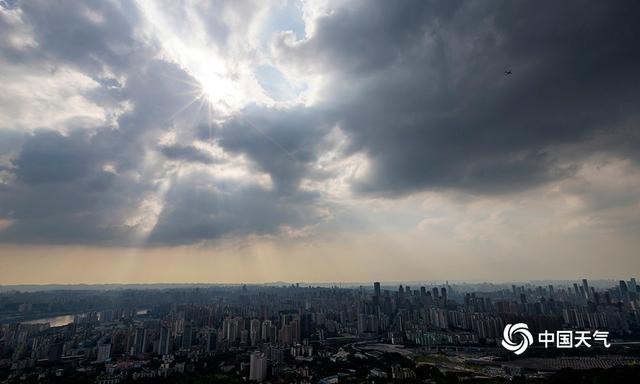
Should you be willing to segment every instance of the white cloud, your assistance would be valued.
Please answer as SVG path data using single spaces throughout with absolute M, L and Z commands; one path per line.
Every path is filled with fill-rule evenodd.
M 0 95 L 0 128 L 27 131 L 31 131 L 38 128 L 54 129 L 62 131 L 71 126 L 95 126 L 108 124 L 110 109 L 92 102 L 86 95 L 99 88 L 100 84 L 84 74 L 67 67 L 49 66 L 25 68 L 22 66 L 3 63 L 0 72 L 0 81 L 3 85 L 3 91 Z

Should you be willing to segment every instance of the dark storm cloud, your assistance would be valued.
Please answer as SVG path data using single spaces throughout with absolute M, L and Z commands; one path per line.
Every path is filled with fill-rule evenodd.
M 0 174 L 0 217 L 11 224 L 0 232 L 0 241 L 14 243 L 129 244 L 131 229 L 123 223 L 139 206 L 147 194 L 154 190 L 155 170 L 145 169 L 142 161 L 149 132 L 163 128 L 163 120 L 153 120 L 153 116 L 166 117 L 144 105 L 144 92 L 131 88 L 143 82 L 145 91 L 167 94 L 167 88 L 160 88 L 166 81 L 166 74 L 173 75 L 168 64 L 159 64 L 148 58 L 140 59 L 149 49 L 139 49 L 133 38 L 133 23 L 136 18 L 135 9 L 123 9 L 111 2 L 96 2 L 88 3 L 35 1 L 12 4 L 20 8 L 20 17 L 28 27 L 21 30 L 14 23 L 0 23 L 0 35 L 24 38 L 20 33 L 27 31 L 35 43 L 17 48 L 2 38 L 2 59 L 21 66 L 27 77 L 31 67 L 50 67 L 54 73 L 59 67 L 70 66 L 90 77 L 100 80 L 104 71 L 111 71 L 127 77 L 128 83 L 125 88 L 116 81 L 101 81 L 101 86 L 86 97 L 102 106 L 128 100 L 135 108 L 119 118 L 118 127 L 100 127 L 95 131 L 69 124 L 66 134 L 43 130 L 31 134 L 19 133 L 10 127 L 1 133 L 0 161 L 4 161 Z M 153 106 L 171 110 L 175 104 L 157 97 L 159 104 Z M 46 127 L 48 122 L 44 113 L 39 126 Z M 119 173 L 108 172 L 105 167 L 108 163 Z M 151 74 L 163 72 L 157 80 Z
M 0 194 L 0 216 L 15 223 L 0 233 L 0 240 L 12 242 L 90 243 L 111 241 L 120 236 L 125 235 L 124 228 L 116 226 L 118 218 L 136 207 L 136 197 L 145 189 L 144 182 L 137 182 L 102 170 L 102 163 L 110 158 L 110 154 L 100 149 L 95 136 L 91 137 L 84 131 L 75 131 L 66 136 L 50 131 L 39 131 L 28 137 L 19 155 L 13 162 L 14 181 L 8 184 L 2 184 Z
M 10 154 L 15 152 L 19 152 L 23 142 L 28 135 L 22 132 L 15 131 L 9 130 L 0 130 L 0 155 L 6 154 Z
M 115 2 L 97 1 L 79 2 L 69 1 L 51 1 L 37 0 L 35 1 L 22 1 L 18 3 L 25 22 L 29 25 L 38 44 L 37 48 L 24 52 L 18 57 L 21 61 L 40 60 L 48 60 L 61 64 L 71 65 L 86 71 L 90 77 L 99 76 L 104 70 L 119 71 L 128 71 L 135 62 L 143 56 L 152 54 L 153 50 L 135 38 L 134 29 L 136 24 L 141 20 L 136 5 L 129 1 Z
M 299 190 L 299 183 L 303 177 L 308 177 L 309 169 L 316 159 L 326 128 L 317 111 L 301 109 L 283 110 L 249 106 L 242 114 L 223 123 L 200 127 L 196 132 L 196 137 L 204 142 L 216 141 L 227 153 L 245 155 L 252 163 L 257 174 L 264 172 L 270 176 L 274 188 L 267 188 L 249 180 L 243 181 L 219 179 L 202 172 L 173 178 L 169 191 L 164 195 L 164 206 L 156 224 L 147 240 L 148 244 L 168 244 L 172 245 L 207 241 L 235 235 L 274 235 L 285 227 L 300 228 L 323 221 L 323 216 L 318 208 L 322 206 L 317 193 Z M 193 162 L 210 163 L 216 161 L 192 146 L 174 146 L 162 147 L 164 154 L 174 158 Z
M 294 195 L 286 196 L 249 183 L 237 183 L 211 180 L 207 175 L 195 174 L 175 181 L 167 194 L 164 207 L 156 225 L 148 239 L 148 244 L 178 244 L 191 243 L 217 239 L 229 235 L 268 235 L 277 233 L 282 226 L 299 227 L 320 220 L 320 215 L 315 209 L 313 203 L 316 196 L 311 193 L 298 192 Z
M 584 143 L 599 135 L 617 135 L 619 126 L 633 119 L 637 123 L 637 101 L 640 97 L 640 51 L 632 48 L 640 42 L 640 31 L 635 20 L 639 7 L 637 2 L 437 2 L 360 2 L 355 8 L 346 7 L 320 20 L 313 38 L 293 45 L 282 39 L 275 47 L 287 57 L 293 57 L 299 66 L 333 73 L 336 80 L 327 92 L 330 108 L 352 140 L 353 150 L 366 151 L 372 163 L 372 175 L 356 184 L 357 190 L 385 194 L 405 193 L 427 188 L 455 188 L 486 193 L 512 191 L 566 176 L 572 168 L 558 160 L 549 150 L 551 145 Z M 513 70 L 513 75 L 504 75 L 506 69 Z
M 220 127 L 217 133 L 220 145 L 228 151 L 245 154 L 252 159 L 260 170 L 269 174 L 277 190 L 283 194 L 288 194 L 296 191 L 302 178 L 308 174 L 309 168 L 317 159 L 322 137 L 326 134 L 329 127 L 318 110 L 299 108 L 283 110 L 253 107 L 244 110 L 242 115 L 227 122 Z
M 126 86 L 109 80 L 88 96 L 94 100 L 114 102 L 126 100 L 134 108 L 118 117 L 116 127 L 107 126 L 89 130 L 85 127 L 71 128 L 65 133 L 43 129 L 30 134 L 21 134 L 14 131 L 4 131 L 0 137 L 7 137 L 13 145 L 0 146 L 3 155 L 14 155 L 6 170 L 0 170 L 9 173 L 6 182 L 0 184 L 0 217 L 12 223 L 0 232 L 0 241 L 15 243 L 42 243 L 127 245 L 138 244 L 134 234 L 140 223 L 128 224 L 146 198 L 157 191 L 157 180 L 164 177 L 163 163 L 145 162 L 148 150 L 155 150 L 154 140 L 173 124 L 172 114 L 193 100 L 188 91 L 192 91 L 193 79 L 174 64 L 149 58 L 138 66 L 128 69 Z
M 211 155 L 191 145 L 179 145 L 174 145 L 161 146 L 160 150 L 167 158 L 175 160 L 184 160 L 190 162 L 194 162 L 198 163 L 209 164 L 214 163 L 216 159 Z
M 42 131 L 36 134 L 23 146 L 19 156 L 14 162 L 17 177 L 20 181 L 30 184 L 38 184 L 50 182 L 61 183 L 69 183 L 85 176 L 95 168 L 97 159 L 89 148 L 88 143 L 82 135 L 74 135 L 66 138 L 57 132 Z

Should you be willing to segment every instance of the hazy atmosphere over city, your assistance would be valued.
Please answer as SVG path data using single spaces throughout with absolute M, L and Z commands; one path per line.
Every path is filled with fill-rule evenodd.
M 1 1 L 0 13 L 0 284 L 198 282 L 220 283 L 466 280 L 593 279 L 627 277 L 640 271 L 640 2 L 634 1 L 254 1 Z

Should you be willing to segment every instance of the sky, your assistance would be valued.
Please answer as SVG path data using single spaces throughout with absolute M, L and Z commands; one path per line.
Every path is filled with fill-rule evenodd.
M 640 273 L 640 27 L 638 1 L 418 1 L 348 0 L 299 2 L 295 0 L 163 1 L 39 1 L 1 0 L 0 11 L 0 284 L 202 282 L 498 280 L 626 278 Z

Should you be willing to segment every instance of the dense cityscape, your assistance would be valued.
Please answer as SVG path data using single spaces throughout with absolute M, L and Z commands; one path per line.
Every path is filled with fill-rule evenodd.
M 629 281 L 565 282 L 504 284 L 434 283 L 421 285 L 378 283 L 367 285 L 326 285 L 290 284 L 213 286 L 138 286 L 30 288 L 4 287 L 0 296 L 0 382 L 92 382 L 100 384 L 139 382 L 226 382 L 323 383 L 446 382 L 496 380 L 543 380 L 579 370 L 630 370 L 622 375 L 637 375 L 640 333 L 640 288 L 633 277 Z M 535 332 L 565 330 L 609 332 L 607 340 L 578 348 L 557 350 L 535 345 L 518 357 L 500 346 L 506 323 L 526 323 Z

